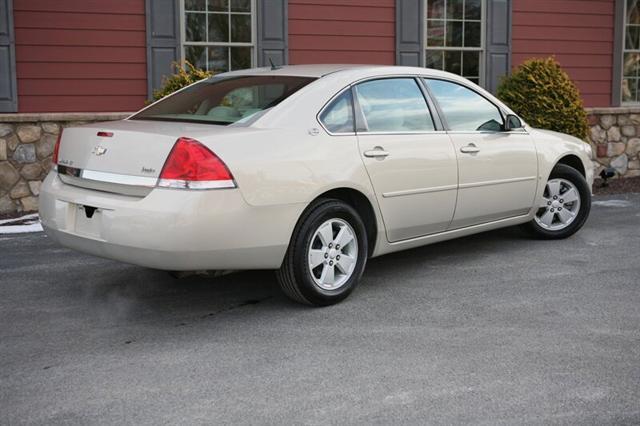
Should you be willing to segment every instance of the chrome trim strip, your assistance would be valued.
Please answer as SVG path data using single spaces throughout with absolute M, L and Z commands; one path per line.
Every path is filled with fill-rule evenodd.
M 161 179 L 154 177 L 139 176 L 120 174 L 67 167 L 65 169 L 73 170 L 74 174 L 64 173 L 60 173 L 63 177 L 68 175 L 77 179 L 84 179 L 88 181 L 99 182 L 131 186 L 153 188 L 158 187 L 180 189 L 215 189 L 236 188 L 237 186 L 234 180 L 206 181 L 190 181 L 167 179 Z
M 106 172 L 87 170 L 81 169 L 79 178 L 95 181 L 111 183 L 115 184 L 135 186 L 154 187 L 156 186 L 158 179 L 154 177 L 150 177 L 130 175 L 118 174 Z
M 357 132 L 357 136 L 361 136 L 390 135 L 438 135 L 447 134 L 447 132 L 443 130 L 431 130 L 427 131 L 373 131 L 375 132 L 363 131 Z
M 422 188 L 382 193 L 382 198 L 389 198 L 410 195 L 439 192 L 457 189 L 457 188 L 462 189 L 486 186 L 520 182 L 536 180 L 535 176 L 527 177 L 478 182 L 458 185 L 449 185 L 427 188 Z
M 389 192 L 382 194 L 383 198 L 389 198 L 401 196 L 412 195 L 427 193 L 439 192 L 457 189 L 457 185 L 445 185 L 445 186 L 426 188 L 421 188 L 408 190 Z
M 450 135 L 477 135 L 481 134 L 494 135 L 499 135 L 522 134 L 530 134 L 525 130 L 521 131 L 521 130 L 497 131 L 486 130 L 478 131 L 461 131 L 463 130 L 454 131 L 450 130 L 445 132 Z
M 217 189 L 237 188 L 234 180 L 201 181 L 189 181 L 169 179 L 158 179 L 157 187 L 177 189 L 192 189 L 196 190 Z
M 514 178 L 509 179 L 495 180 L 490 181 L 478 182 L 463 184 L 459 184 L 459 189 L 473 188 L 478 187 L 503 184 L 521 182 L 533 180 L 536 180 L 537 176 L 532 176 L 528 177 Z

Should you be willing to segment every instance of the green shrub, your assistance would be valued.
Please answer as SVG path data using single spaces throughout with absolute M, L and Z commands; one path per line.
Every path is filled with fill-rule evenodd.
M 539 128 L 552 130 L 572 135 L 583 140 L 586 139 L 588 130 L 586 113 L 578 89 L 554 58 L 550 57 L 545 59 L 531 59 L 524 62 L 510 75 L 503 79 L 497 91 L 497 96 L 530 125 Z
M 175 62 L 172 65 L 175 70 L 175 74 L 163 78 L 163 87 L 153 92 L 154 100 L 158 100 L 182 88 L 198 81 L 212 76 L 214 73 L 197 68 L 187 61 L 185 61 L 183 66 L 179 63 Z

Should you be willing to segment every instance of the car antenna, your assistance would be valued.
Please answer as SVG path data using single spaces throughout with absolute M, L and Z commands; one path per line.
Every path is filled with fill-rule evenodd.
M 271 66 L 271 70 L 276 70 L 281 68 L 281 66 L 276 66 L 273 61 L 271 57 L 269 55 L 269 59 L 268 57 Z

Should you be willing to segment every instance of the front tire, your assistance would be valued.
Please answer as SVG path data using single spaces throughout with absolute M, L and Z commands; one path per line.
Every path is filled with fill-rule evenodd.
M 578 171 L 571 167 L 563 164 L 558 164 L 552 170 L 533 220 L 525 225 L 534 236 L 544 239 L 561 239 L 569 237 L 578 231 L 585 223 L 589 215 L 591 204 L 591 191 L 584 177 Z
M 276 274 L 282 290 L 290 298 L 301 303 L 317 306 L 325 306 L 337 303 L 345 299 L 356 287 L 364 270 L 368 253 L 368 243 L 366 230 L 363 222 L 356 210 L 341 200 L 331 199 L 321 199 L 310 206 L 303 215 L 296 227 L 282 265 Z

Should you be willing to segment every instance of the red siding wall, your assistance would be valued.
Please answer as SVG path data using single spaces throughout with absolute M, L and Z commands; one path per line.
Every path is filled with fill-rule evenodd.
M 529 57 L 543 57 L 554 55 L 579 87 L 586 106 L 602 107 L 611 106 L 611 96 L 614 38 L 614 0 L 513 0 L 512 54 L 514 67 Z
M 145 101 L 147 89 L 146 82 L 145 15 L 144 0 L 14 0 L 14 8 L 19 112 L 69 112 L 132 111 L 140 108 Z
M 395 0 L 289 0 L 289 63 L 294 64 L 319 63 L 354 63 L 395 64 Z

